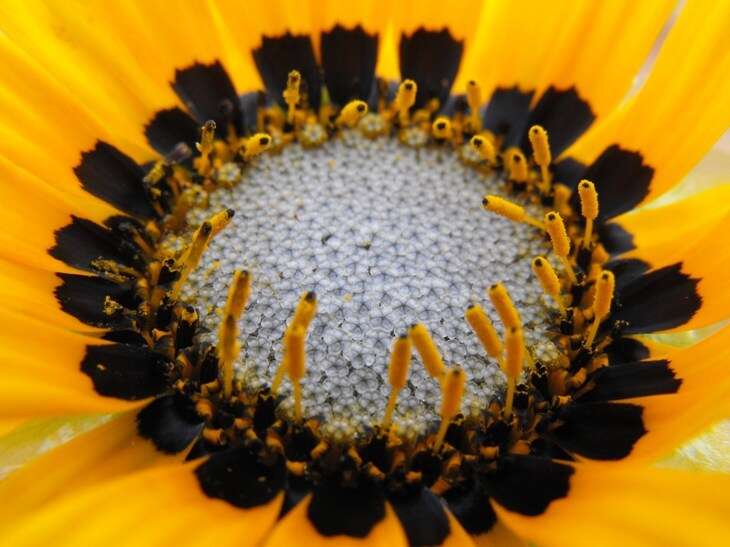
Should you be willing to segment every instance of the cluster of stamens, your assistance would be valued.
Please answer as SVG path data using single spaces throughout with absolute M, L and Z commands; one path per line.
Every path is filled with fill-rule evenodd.
M 602 351 L 611 336 L 598 336 L 603 321 L 609 315 L 614 291 L 614 275 L 600 266 L 608 259 L 592 229 L 598 214 L 598 196 L 591 181 L 579 182 L 580 216 L 569 207 L 570 190 L 552 180 L 550 147 L 546 130 L 534 125 L 528 132 L 533 154 L 529 160 L 518 148 L 501 149 L 500 137 L 482 129 L 480 87 L 472 81 L 467 85 L 466 106 L 451 117 L 439 115 L 437 101 L 414 111 L 418 84 L 408 79 L 399 85 L 394 101 L 388 103 L 382 93 L 378 113 L 368 113 L 367 103 L 356 99 L 339 109 L 325 103 L 318 113 L 309 108 L 299 72 L 291 71 L 283 95 L 285 110 L 275 106 L 259 108 L 259 133 L 244 139 L 210 121 L 203 124 L 192 173 L 179 164 L 186 151 L 159 161 L 144 180 L 152 197 L 164 184 L 175 200 L 161 223 L 147 227 L 147 236 L 141 239 L 151 261 L 145 278 L 139 282 L 139 293 L 145 297 L 147 319 L 140 331 L 150 345 L 176 362 L 172 377 L 174 389 L 190 399 L 205 425 L 203 438 L 208 450 L 238 443 L 256 444 L 262 450 L 283 453 L 290 473 L 316 481 L 322 467 L 317 463 L 336 452 L 340 463 L 347 461 L 375 480 L 411 483 L 421 481 L 442 492 L 459 480 L 462 464 L 493 466 L 501 453 L 538 451 L 542 433 L 554 426 L 555 414 L 586 386 L 589 374 L 607 363 Z M 507 188 L 518 191 L 528 203 L 554 205 L 539 219 L 524 206 L 497 195 L 484 196 L 483 209 L 516 222 L 531 225 L 550 244 L 559 264 L 557 271 L 546 256 L 535 256 L 531 264 L 536 279 L 557 310 L 552 315 L 560 356 L 552 362 L 541 362 L 527 345 L 522 320 L 505 285 L 496 282 L 485 291 L 502 324 L 499 330 L 480 303 L 469 305 L 464 317 L 487 356 L 497 362 L 507 382 L 506 394 L 484 402 L 479 415 L 462 415 L 462 400 L 468 380 L 464 368 L 446 364 L 426 324 L 415 323 L 393 339 L 387 376 L 390 391 L 380 422 L 359 438 L 335 439 L 325 437 L 315 409 L 307 408 L 300 385 L 307 372 L 307 342 L 319 304 L 314 292 L 304 292 L 282 336 L 283 355 L 268 388 L 250 389 L 236 374 L 235 365 L 241 350 L 238 324 L 252 293 L 252 272 L 240 269 L 233 274 L 217 334 L 217 347 L 199 341 L 199 316 L 194 306 L 180 302 L 180 294 L 214 237 L 227 227 L 234 213 L 227 209 L 215 213 L 191 232 L 184 232 L 187 212 L 205 207 L 207 194 L 231 184 L 227 171 L 245 169 L 259 154 L 295 142 L 314 147 L 343 130 L 356 128 L 369 137 L 394 134 L 404 143 L 422 142 L 451 147 L 479 171 L 503 175 Z M 416 354 L 440 391 L 439 422 L 413 439 L 400 435 L 395 414 L 400 393 L 407 386 L 412 357 Z M 293 413 L 283 412 L 281 387 L 288 380 L 292 386 Z M 186 234 L 184 246 L 157 245 L 171 233 Z M 156 321 L 165 313 L 171 316 L 168 330 L 157 329 Z M 440 471 L 433 475 L 430 464 L 437 460 Z M 385 458 L 368 457 L 374 449 Z M 223 139 L 215 135 L 222 128 Z

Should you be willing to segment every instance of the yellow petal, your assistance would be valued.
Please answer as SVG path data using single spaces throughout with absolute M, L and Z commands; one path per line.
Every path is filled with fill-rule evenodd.
M 507 510 L 495 503 L 495 509 L 501 519 L 512 529 L 531 542 L 544 547 L 589 544 L 598 547 L 664 545 L 716 546 L 726 543 L 730 535 L 730 522 L 727 518 L 727 508 L 730 501 L 730 476 L 724 475 L 661 470 L 643 467 L 623 467 L 613 468 L 592 464 L 576 464 L 567 497 L 553 501 L 543 514 L 536 516 L 525 516 Z

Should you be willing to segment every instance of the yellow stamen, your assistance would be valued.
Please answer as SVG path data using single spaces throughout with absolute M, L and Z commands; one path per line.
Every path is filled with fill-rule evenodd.
M 546 229 L 542 222 L 527 214 L 525 209 L 521 206 L 513 202 L 495 195 L 487 195 L 482 199 L 482 204 L 485 209 L 516 222 L 523 222 L 534 226 L 542 230 Z
M 243 147 L 243 156 L 244 160 L 249 160 L 265 151 L 270 147 L 272 140 L 271 136 L 265 133 L 257 133 L 245 140 Z
M 532 147 L 534 160 L 541 170 L 541 191 L 546 194 L 549 192 L 551 183 L 551 175 L 549 170 L 549 166 L 552 160 L 549 142 L 547 133 L 544 128 L 538 125 L 534 125 L 529 129 L 528 136 Z
M 286 88 L 282 93 L 284 100 L 288 107 L 287 116 L 287 121 L 289 124 L 293 124 L 295 119 L 295 113 L 296 107 L 300 100 L 300 92 L 301 74 L 296 70 L 291 70 L 288 75 Z
M 241 315 L 245 307 L 251 292 L 251 277 L 247 271 L 237 271 L 234 272 L 229 288 L 224 314 L 224 318 L 219 335 L 220 341 L 224 340 L 226 336 L 231 335 L 235 341 L 237 333 L 237 322 Z M 237 351 L 236 355 L 230 360 L 222 358 L 223 383 L 224 393 L 226 397 L 230 397 L 232 391 L 233 371 L 233 367 L 234 361 L 237 356 Z M 230 317 L 233 319 L 233 327 L 228 325 Z M 230 328 L 234 329 L 232 333 L 227 332 Z
M 417 92 L 417 85 L 415 81 L 407 79 L 400 84 L 396 95 L 395 102 L 398 111 L 400 126 L 404 126 L 408 125 L 409 119 L 409 110 L 415 103 Z
M 518 183 L 523 183 L 527 181 L 528 177 L 527 161 L 523 153 L 520 150 L 516 149 L 511 151 L 509 165 L 509 179 Z
M 470 121 L 473 131 L 478 132 L 481 130 L 480 106 L 481 106 L 481 89 L 477 82 L 472 80 L 467 83 L 466 93 L 467 101 L 470 111 Z
M 343 107 L 335 122 L 336 126 L 352 128 L 356 126 L 359 121 L 368 113 L 368 104 L 361 100 L 353 100 Z
M 453 418 L 459 413 L 460 409 L 466 381 L 466 375 L 461 368 L 455 367 L 446 372 L 441 386 L 442 396 L 440 412 L 441 422 L 434 444 L 434 450 L 439 451 L 442 445 L 449 426 Z
M 391 386 L 391 390 L 382 424 L 382 428 L 388 428 L 391 423 L 399 392 L 406 386 L 408 374 L 412 353 L 412 343 L 408 336 L 404 335 L 398 338 L 394 341 L 389 364 L 389 382 Z
M 432 125 L 432 134 L 435 139 L 440 140 L 450 140 L 452 137 L 452 127 L 451 122 L 448 117 L 442 116 L 438 116 L 434 121 Z
M 295 417 L 297 421 L 301 421 L 302 417 L 301 388 L 301 381 L 304 376 L 306 369 L 306 363 L 305 340 L 306 333 L 303 327 L 299 325 L 292 325 L 287 331 L 285 338 L 285 351 L 287 355 L 288 367 L 288 373 L 293 386 L 294 396 L 294 403 Z
M 502 283 L 497 283 L 489 286 L 488 294 L 493 305 L 506 329 L 515 328 L 521 328 L 522 323 L 517 309 L 512 301 L 510 296 L 506 289 Z
M 538 279 L 546 294 L 552 297 L 558 305 L 561 311 L 564 315 L 565 309 L 565 305 L 561 296 L 561 287 L 559 279 L 550 262 L 544 257 L 538 256 L 532 260 L 532 269 L 535 275 Z
M 496 359 L 500 359 L 502 352 L 502 344 L 496 331 L 490 319 L 482 307 L 478 303 L 468 307 L 465 314 L 465 318 L 480 341 L 488 355 Z
M 594 185 L 591 181 L 585 180 L 581 180 L 578 186 L 578 190 L 581 203 L 581 212 L 586 221 L 583 245 L 584 248 L 589 248 L 592 236 L 593 224 L 598 215 L 599 209 L 598 195 Z
M 545 216 L 545 226 L 551 240 L 554 252 L 560 259 L 563 263 L 567 274 L 571 283 L 576 283 L 577 279 L 569 259 L 570 247 L 570 241 L 562 218 L 559 213 L 555 211 L 550 211 Z
M 594 318 L 585 341 L 586 348 L 592 346 L 600 324 L 603 320 L 609 314 L 613 298 L 615 287 L 615 278 L 613 273 L 608 270 L 604 270 L 598 277 L 595 288 L 595 293 L 593 307 Z
M 212 233 L 212 226 L 210 222 L 206 220 L 196 232 L 194 238 L 187 251 L 183 256 L 182 261 L 182 266 L 178 280 L 176 282 L 171 295 L 176 298 L 187 279 L 192 272 L 198 265 Z
M 470 143 L 473 148 L 477 151 L 483 161 L 492 166 L 496 165 L 497 161 L 495 148 L 490 139 L 480 135 L 476 135 L 471 138 Z
M 432 378 L 440 379 L 444 373 L 445 367 L 442 357 L 426 326 L 420 323 L 411 326 L 409 330 L 409 335 L 416 349 L 419 354 L 428 373 Z
M 504 412 L 505 419 L 511 416 L 515 390 L 516 388 L 516 382 L 522 371 L 525 355 L 525 349 L 522 329 L 518 327 L 512 327 L 507 330 L 505 334 L 505 358 L 503 370 L 508 380 L 508 387 L 506 397 Z
M 296 308 L 289 329 L 293 326 L 297 326 L 302 328 L 306 334 L 317 310 L 317 306 L 316 293 L 309 291 L 301 296 Z M 284 340 L 284 350 L 282 360 L 278 367 L 272 382 L 271 391 L 273 395 L 277 394 L 281 384 L 288 369 L 288 354 L 286 350 L 286 338 L 287 334 L 285 331 Z
M 237 340 L 237 330 L 236 317 L 227 314 L 221 326 L 219 336 L 219 356 L 224 378 L 224 395 L 227 399 L 231 396 L 232 390 L 233 371 L 234 363 L 237 358 L 240 351 L 240 344 Z
M 211 166 L 210 159 L 210 154 L 213 149 L 214 140 L 216 127 L 216 123 L 212 120 L 208 120 L 203 125 L 201 129 L 201 137 L 200 142 L 196 143 L 196 147 L 201 155 L 196 161 L 196 167 L 203 176 L 207 176 L 209 174 Z

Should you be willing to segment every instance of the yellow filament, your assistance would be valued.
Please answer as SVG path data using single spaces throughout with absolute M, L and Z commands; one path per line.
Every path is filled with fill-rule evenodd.
M 547 133 L 544 128 L 538 125 L 534 125 L 529 130 L 528 135 L 531 145 L 535 162 L 541 168 L 541 190 L 545 193 L 549 192 L 551 183 L 551 175 L 549 170 L 549 166 L 552 160 L 549 142 Z
M 523 334 L 521 328 L 514 327 L 508 329 L 505 335 L 505 357 L 503 370 L 508 380 L 508 386 L 504 411 L 505 419 L 511 416 L 514 397 L 514 393 L 516 388 L 516 381 L 521 373 L 525 357 L 525 352 Z
M 415 81 L 407 79 L 400 84 L 396 95 L 395 102 L 398 111 L 400 126 L 406 126 L 409 121 L 409 110 L 415 103 L 417 92 L 417 85 Z
M 398 338 L 394 341 L 389 364 L 389 382 L 391 386 L 391 390 L 382 423 L 382 427 L 386 428 L 390 426 L 395 408 L 399 392 L 405 387 L 407 380 L 412 353 L 412 344 L 410 338 L 404 335 Z
M 615 287 L 615 278 L 613 272 L 606 270 L 601 272 L 596 282 L 594 301 L 593 305 L 594 319 L 587 336 L 585 345 L 589 347 L 592 345 L 601 322 L 609 314 L 613 298 Z
M 409 330 L 409 335 L 415 347 L 418 352 L 429 375 L 434 378 L 440 379 L 444 373 L 445 367 L 443 360 L 440 353 L 427 328 L 421 323 L 412 326 Z
M 232 392 L 233 370 L 234 363 L 240 351 L 240 345 L 237 339 L 237 331 L 236 318 L 231 315 L 228 315 L 221 326 L 219 337 L 220 355 L 221 366 L 223 373 L 223 377 L 224 397 L 229 398 Z
M 497 283 L 490 286 L 488 293 L 490 299 L 502 322 L 507 329 L 521 327 L 521 320 L 518 311 L 505 287 L 502 283 Z
M 440 412 L 441 422 L 434 445 L 434 451 L 440 450 L 449 425 L 454 416 L 459 413 L 464 392 L 466 380 L 466 375 L 461 368 L 457 367 L 449 370 L 445 375 L 441 386 L 442 396 Z
M 570 241 L 562 218 L 559 213 L 555 211 L 551 211 L 545 215 L 545 227 L 550 237 L 554 252 L 560 259 L 563 262 L 566 272 L 571 283 L 576 283 L 577 279 L 569 259 L 570 247 Z
M 496 151 L 494 146 L 490 139 L 480 135 L 476 135 L 471 138 L 470 143 L 473 148 L 477 151 L 481 159 L 493 167 L 497 162 Z
M 346 127 L 351 128 L 355 127 L 360 120 L 368 113 L 368 104 L 361 100 L 353 100 L 343 107 L 338 116 L 335 123 L 339 127 Z
M 182 267 L 180 271 L 180 275 L 174 286 L 172 293 L 172 297 L 177 297 L 182 287 L 191 273 L 198 265 L 212 233 L 212 224 L 206 220 L 197 231 L 191 244 L 188 251 L 182 256 Z
M 543 223 L 527 214 L 524 208 L 506 199 L 493 195 L 487 195 L 482 199 L 482 204 L 485 209 L 516 222 L 524 222 L 540 229 L 545 229 Z
M 481 107 L 481 89 L 477 82 L 472 80 L 467 83 L 466 93 L 467 101 L 470 111 L 470 121 L 472 128 L 472 130 L 477 132 L 481 130 L 480 105 Z
M 532 268 L 533 272 L 538 279 L 544 291 L 556 301 L 562 313 L 565 313 L 565 306 L 561 294 L 561 287 L 559 279 L 550 262 L 544 257 L 539 256 L 532 260 Z
M 296 70 L 291 70 L 288 75 L 286 87 L 282 94 L 285 102 L 288 108 L 287 115 L 287 121 L 289 124 L 293 124 L 295 119 L 295 109 L 300 100 L 300 94 L 301 74 Z
M 581 203 L 581 211 L 583 216 L 586 220 L 586 224 L 583 243 L 584 248 L 588 248 L 591 242 L 593 226 L 594 220 L 598 217 L 599 208 L 598 195 L 594 185 L 591 181 L 583 180 L 578 185 L 578 190 Z
M 227 209 L 214 215 L 208 220 L 211 224 L 212 228 L 211 238 L 215 237 L 218 234 L 225 228 L 233 217 L 235 213 L 233 209 Z
M 448 117 L 442 116 L 438 116 L 434 121 L 432 125 L 432 134 L 435 139 L 442 140 L 447 140 L 451 139 L 452 135 L 452 129 L 451 122 Z
M 267 150 L 270 146 L 272 141 L 271 136 L 265 133 L 257 133 L 245 140 L 243 147 L 243 156 L 245 160 L 249 160 Z
M 300 382 L 304 376 L 306 369 L 306 363 L 305 340 L 306 333 L 303 327 L 299 325 L 292 325 L 287 331 L 285 338 L 285 351 L 287 356 L 288 366 L 288 372 L 294 391 L 295 416 L 297 420 L 302 420 L 302 411 Z
M 239 318 L 243 311 L 251 294 L 251 276 L 248 271 L 236 270 L 233 275 L 229 290 L 224 314 L 233 316 Z
M 509 168 L 509 176 L 510 180 L 520 183 L 526 182 L 528 178 L 527 162 L 523 153 L 518 150 L 513 150 L 510 155 Z
M 502 352 L 502 344 L 496 331 L 491 321 L 481 305 L 476 304 L 469 307 L 465 314 L 465 318 L 480 341 L 488 355 L 496 359 L 500 359 Z

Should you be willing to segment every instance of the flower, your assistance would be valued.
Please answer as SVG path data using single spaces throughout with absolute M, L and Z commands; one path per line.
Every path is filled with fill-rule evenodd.
M 387 545 L 533 541 L 541 545 L 636 543 L 715 544 L 730 536 L 726 519 L 728 476 L 663 471 L 647 465 L 728 413 L 727 327 L 686 349 L 671 348 L 644 335 L 707 327 L 727 318 L 726 185 L 666 205 L 643 207 L 678 182 L 729 126 L 730 69 L 726 35 L 730 6 L 689 3 L 682 9 L 644 85 L 624 100 L 673 3 L 459 3 L 459 7 L 240 3 L 220 1 L 203 5 L 158 3 L 82 4 L 26 2 L 2 5 L 4 228 L 1 264 L 2 421 L 75 413 L 119 412 L 113 419 L 30 463 L 0 484 L 4 507 L 0 527 L 8 544 L 74 543 L 308 544 L 348 540 Z

